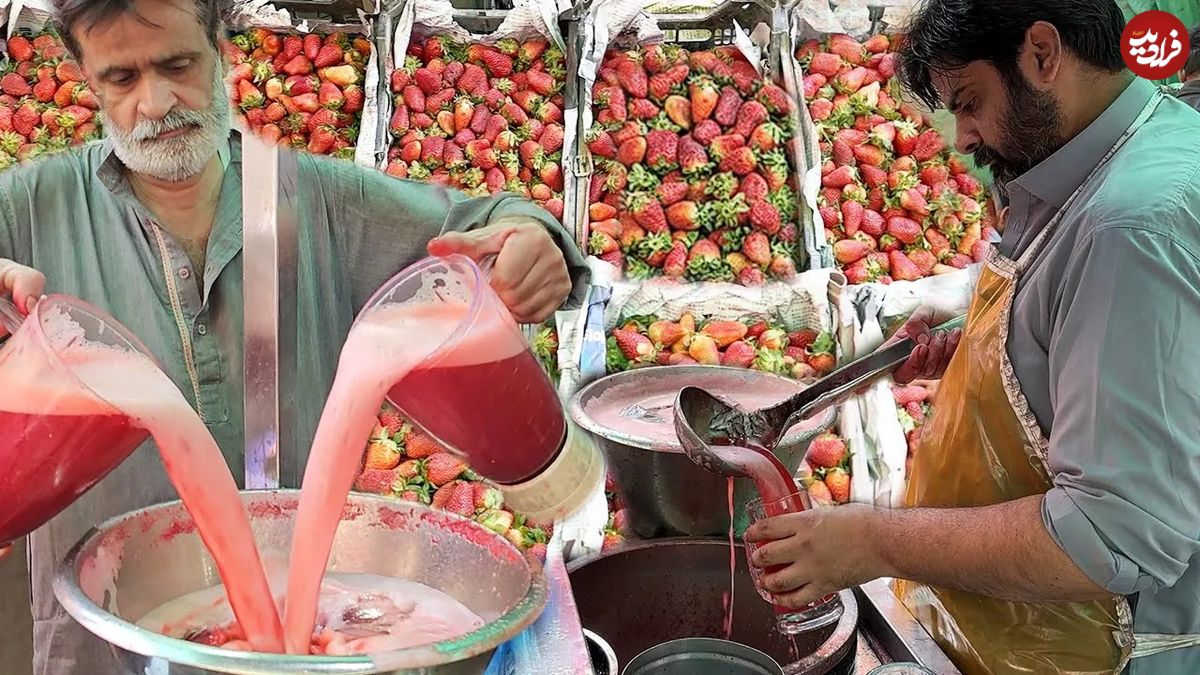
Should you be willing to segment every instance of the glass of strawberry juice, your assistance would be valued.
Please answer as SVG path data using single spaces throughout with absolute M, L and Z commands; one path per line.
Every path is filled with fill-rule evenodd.
M 766 600 L 773 603 L 777 618 L 777 629 L 782 633 L 792 635 L 809 631 L 826 626 L 838 620 L 842 615 L 843 607 L 836 594 L 831 594 L 800 609 L 787 608 L 774 603 L 774 598 L 762 585 L 764 574 L 781 571 L 787 565 L 779 565 L 761 569 L 749 562 L 752 555 L 762 544 L 757 542 L 745 541 L 745 548 L 751 576 L 760 595 Z M 746 508 L 750 525 L 758 521 L 812 508 L 812 504 L 806 491 L 799 491 L 784 498 L 771 501 L 756 499 L 747 503 Z
M 84 340 L 100 349 L 112 349 L 115 354 L 139 353 L 154 362 L 154 357 L 136 337 L 107 314 L 85 302 L 69 296 L 53 295 L 42 300 L 0 349 L 0 459 L 0 504 L 0 546 L 27 535 L 54 517 L 112 471 L 150 436 L 148 431 L 134 426 L 129 418 L 81 381 L 72 371 L 73 359 L 94 359 L 94 355 L 72 348 L 81 327 Z M 63 329 L 66 322 L 74 325 L 74 333 Z

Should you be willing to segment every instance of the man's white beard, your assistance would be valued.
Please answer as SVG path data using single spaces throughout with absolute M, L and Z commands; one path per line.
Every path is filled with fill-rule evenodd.
M 211 102 L 205 110 L 174 109 L 160 120 L 139 120 L 134 129 L 127 131 L 109 121 L 106 130 L 118 158 L 133 172 L 146 174 L 165 181 L 178 182 L 199 174 L 216 154 L 221 143 L 226 142 L 229 136 L 231 120 L 231 105 L 220 69 L 215 67 Z M 194 127 L 182 136 L 158 140 L 156 136 L 169 131 L 189 126 Z

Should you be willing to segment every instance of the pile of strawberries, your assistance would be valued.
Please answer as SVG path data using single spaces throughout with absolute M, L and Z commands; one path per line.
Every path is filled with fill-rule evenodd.
M 564 107 L 565 60 L 562 51 L 542 38 L 498 40 L 494 45 L 460 42 L 447 37 L 435 36 L 411 43 L 403 66 L 392 72 L 389 85 L 394 97 L 394 111 L 389 123 L 394 142 L 389 152 L 386 172 L 397 177 L 430 181 L 459 188 L 474 196 L 506 191 L 529 197 L 560 220 L 563 216 L 563 179 Z
M 361 86 L 372 46 L 368 39 L 344 33 L 292 35 L 259 28 L 238 33 L 222 45 L 230 69 L 228 80 L 234 105 L 238 107 L 247 127 L 267 141 L 317 154 L 353 160 L 366 93 Z
M 905 386 L 893 386 L 892 391 L 897 407 L 897 414 L 906 438 L 907 446 L 906 472 L 911 471 L 911 465 L 912 459 L 920 442 L 923 427 L 931 412 L 931 392 L 927 387 L 916 384 L 910 384 Z
M 607 53 L 592 93 L 596 120 L 585 139 L 595 165 L 589 188 L 590 252 L 637 279 L 660 275 L 678 280 L 736 282 L 749 286 L 761 285 L 767 278 L 788 279 L 797 274 L 795 256 L 800 240 L 796 223 L 797 196 L 791 186 L 792 169 L 787 144 L 794 133 L 789 116 L 793 103 L 782 88 L 763 79 L 735 47 L 689 52 L 679 46 L 664 44 Z
M 832 245 L 835 258 L 851 284 L 919 279 L 934 274 L 948 273 L 984 259 L 994 219 L 982 186 L 957 156 L 949 153 L 941 135 L 927 124 L 922 115 L 900 100 L 900 82 L 895 78 L 898 56 L 888 35 L 876 35 L 861 43 L 849 35 L 833 35 L 822 41 L 810 40 L 799 47 L 796 57 L 804 68 L 803 91 L 811 116 L 819 132 L 823 174 L 819 205 L 827 239 Z
M 99 101 L 87 85 L 79 64 L 71 58 L 55 33 L 49 29 L 37 34 L 18 32 L 7 42 L 7 59 L 0 70 L 0 169 L 8 168 L 16 163 L 102 137 L 101 123 L 98 117 Z
M 816 437 L 811 443 L 798 473 L 798 477 L 813 503 L 822 506 L 848 503 L 850 499 L 850 455 L 845 439 L 831 432 L 827 432 Z
M 505 507 L 503 495 L 499 489 L 484 481 L 459 458 L 449 453 L 434 440 L 414 427 L 395 409 L 385 404 L 379 415 L 364 453 L 362 469 L 354 484 L 355 491 L 417 502 L 474 519 L 481 524 L 503 536 L 531 557 L 544 561 L 551 526 L 534 525 Z
M 630 317 L 614 330 L 608 339 L 607 368 L 610 373 L 643 366 L 700 364 L 747 368 L 790 377 L 808 383 L 832 371 L 836 365 L 834 338 L 829 333 L 810 330 L 789 331 L 760 320 L 749 322 L 721 320 L 699 320 L 691 314 L 683 314 L 678 321 L 661 320 L 655 317 Z

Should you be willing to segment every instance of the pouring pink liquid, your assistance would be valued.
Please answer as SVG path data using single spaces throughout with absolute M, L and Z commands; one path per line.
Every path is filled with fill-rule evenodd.
M 203 542 L 212 554 L 234 610 L 255 651 L 281 651 L 283 644 L 282 627 L 235 483 L 218 448 L 205 426 L 172 382 L 148 356 L 89 340 L 85 330 L 71 315 L 70 301 L 53 298 L 42 302 L 3 354 L 5 388 L 0 393 L 4 442 L 14 442 L 4 447 L 23 447 L 22 437 L 38 442 L 43 434 L 52 439 L 70 438 L 71 420 L 85 420 L 80 429 L 95 430 L 118 443 L 144 438 L 147 430 L 156 441 L 169 477 L 194 520 Z M 44 446 L 35 454 L 45 462 L 62 461 L 65 455 L 45 452 Z M 34 334 L 48 342 L 52 349 L 32 349 Z M 75 463 L 74 476 L 56 476 L 56 481 L 86 475 Z M 80 449 L 59 445 L 72 461 Z M 62 426 L 63 437 L 50 431 L 56 423 Z M 49 382 L 36 374 L 54 374 Z M 42 486 L 44 478 L 29 485 Z

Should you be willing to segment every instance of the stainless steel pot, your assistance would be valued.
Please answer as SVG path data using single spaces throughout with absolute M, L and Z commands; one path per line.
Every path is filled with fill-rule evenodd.
M 784 675 L 783 669 L 774 659 L 760 651 L 739 643 L 712 638 L 684 638 L 660 644 L 636 656 L 621 675 Z
M 605 452 L 628 512 L 630 526 L 642 538 L 681 536 L 715 536 L 729 533 L 730 513 L 726 478 L 709 472 L 689 460 L 674 436 L 671 407 L 679 390 L 686 386 L 698 386 L 736 402 L 740 396 L 760 396 L 770 393 L 774 403 L 801 391 L 806 385 L 790 379 L 747 369 L 709 366 L 666 366 L 635 369 L 607 376 L 588 385 L 573 397 L 568 408 L 571 417 L 592 434 Z M 796 473 L 813 438 L 834 424 L 836 411 L 832 409 L 822 412 L 812 424 L 795 427 L 778 445 L 775 454 L 790 471 Z M 748 524 L 744 505 L 759 495 L 749 479 L 734 480 L 734 530 L 739 536 Z M 597 411 L 617 404 L 623 408 L 621 428 L 617 428 Z M 670 434 L 664 437 L 659 426 L 665 424 Z
M 349 497 L 334 541 L 329 571 L 374 574 L 410 579 L 444 591 L 477 613 L 487 622 L 483 627 L 459 638 L 407 649 L 354 657 L 327 657 L 233 652 L 160 635 L 133 625 L 146 613 L 172 599 L 219 583 L 214 563 L 180 501 L 159 505 L 113 518 L 90 532 L 69 552 L 56 577 L 53 592 L 74 620 L 109 644 L 122 672 L 135 675 L 383 673 L 477 675 L 485 671 L 495 648 L 533 623 L 544 608 L 549 594 L 540 568 L 534 568 L 506 540 L 471 520 L 412 503 L 354 494 Z M 300 493 L 296 490 L 242 492 L 263 559 L 288 555 Z

